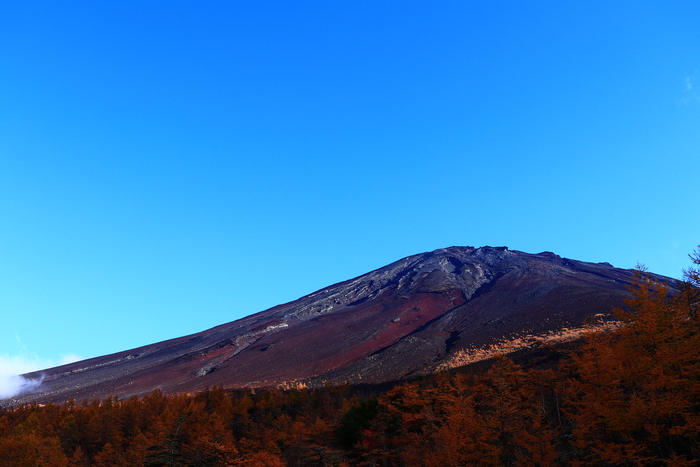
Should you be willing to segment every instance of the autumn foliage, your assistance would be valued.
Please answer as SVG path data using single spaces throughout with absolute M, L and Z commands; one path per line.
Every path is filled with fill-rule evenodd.
M 688 466 L 700 464 L 700 275 L 700 253 L 692 256 L 695 267 L 686 272 L 686 282 L 672 287 L 639 270 L 629 308 L 615 311 L 622 325 L 610 331 L 593 333 L 548 366 L 521 366 L 504 356 L 497 357 L 486 369 L 443 373 L 430 378 L 399 385 L 386 392 L 370 394 L 347 386 L 302 390 L 225 391 L 216 387 L 198 394 L 167 396 L 157 391 L 145 397 L 24 406 L 0 411 L 0 467 L 29 466 L 83 467 L 92 466 L 238 466 L 257 467 L 294 466 L 563 466 L 589 465 L 612 466 Z

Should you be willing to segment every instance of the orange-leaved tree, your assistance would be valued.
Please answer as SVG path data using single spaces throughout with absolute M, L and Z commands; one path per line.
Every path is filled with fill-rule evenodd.
M 638 268 L 632 296 L 627 302 L 628 310 L 615 310 L 622 324 L 614 333 L 590 336 L 588 343 L 574 358 L 574 375 L 570 380 L 567 414 L 573 423 L 571 444 L 575 450 L 575 456 L 586 462 L 611 465 L 644 464 L 695 465 L 700 459 L 700 319 L 698 311 L 700 278 L 700 253 L 690 255 L 695 266 L 684 272 L 686 281 L 675 284 L 666 282 Z

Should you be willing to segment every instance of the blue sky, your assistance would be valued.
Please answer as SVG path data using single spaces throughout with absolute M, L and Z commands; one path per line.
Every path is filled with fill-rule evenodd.
M 640 261 L 655 272 L 679 278 L 689 263 L 687 256 L 700 242 L 700 182 L 700 5 L 696 2 L 360 2 L 70 2 L 4 2 L 0 8 L 0 315 L 0 363 L 6 373 L 115 352 L 203 330 L 285 302 L 413 254 L 453 245 L 502 246 L 533 253 L 549 250 L 566 257 L 630 268 Z

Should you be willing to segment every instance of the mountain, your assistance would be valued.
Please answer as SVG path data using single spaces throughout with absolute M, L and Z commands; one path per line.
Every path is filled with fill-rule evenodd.
M 331 383 L 379 383 L 410 378 L 475 361 L 493 354 L 577 337 L 585 323 L 604 325 L 612 321 L 611 307 L 623 305 L 633 278 L 632 271 L 615 268 L 608 263 L 589 263 L 563 258 L 549 252 L 530 254 L 501 247 L 451 247 L 408 257 L 353 279 L 330 286 L 299 299 L 202 332 L 106 356 L 97 357 L 24 376 L 34 379 L 43 378 L 41 391 L 19 397 L 13 403 L 77 400 L 146 394 L 157 388 L 167 393 L 190 393 L 210 387 L 316 386 Z

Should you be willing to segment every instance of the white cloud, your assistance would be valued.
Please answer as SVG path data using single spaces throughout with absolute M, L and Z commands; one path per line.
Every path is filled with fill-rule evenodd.
M 43 382 L 43 375 L 38 379 L 29 379 L 18 375 L 16 376 L 0 376 L 0 400 L 11 398 L 24 393 L 33 392 L 39 388 Z
M 35 389 L 41 384 L 41 380 L 30 380 L 19 375 L 45 368 L 46 362 L 36 360 L 32 361 L 20 356 L 16 356 L 0 355 L 0 400 L 13 397 L 21 393 L 28 392 Z
M 50 367 L 52 362 L 48 360 L 37 358 L 28 358 L 24 356 L 11 356 L 6 354 L 4 355 L 0 355 L 0 375 L 15 375 L 27 373 L 43 369 Z
M 693 75 L 685 78 L 682 97 L 679 100 L 680 103 L 684 105 L 688 105 L 696 103 L 700 103 L 700 91 L 697 90 L 696 82 L 700 79 L 700 74 L 696 70 Z
M 41 385 L 43 381 L 43 376 L 37 379 L 32 379 L 26 378 L 20 375 L 40 370 L 81 360 L 83 359 L 76 355 L 62 355 L 59 362 L 38 358 L 28 358 L 24 356 L 12 356 L 6 355 L 0 355 L 0 400 L 7 399 L 23 393 L 36 391 Z

